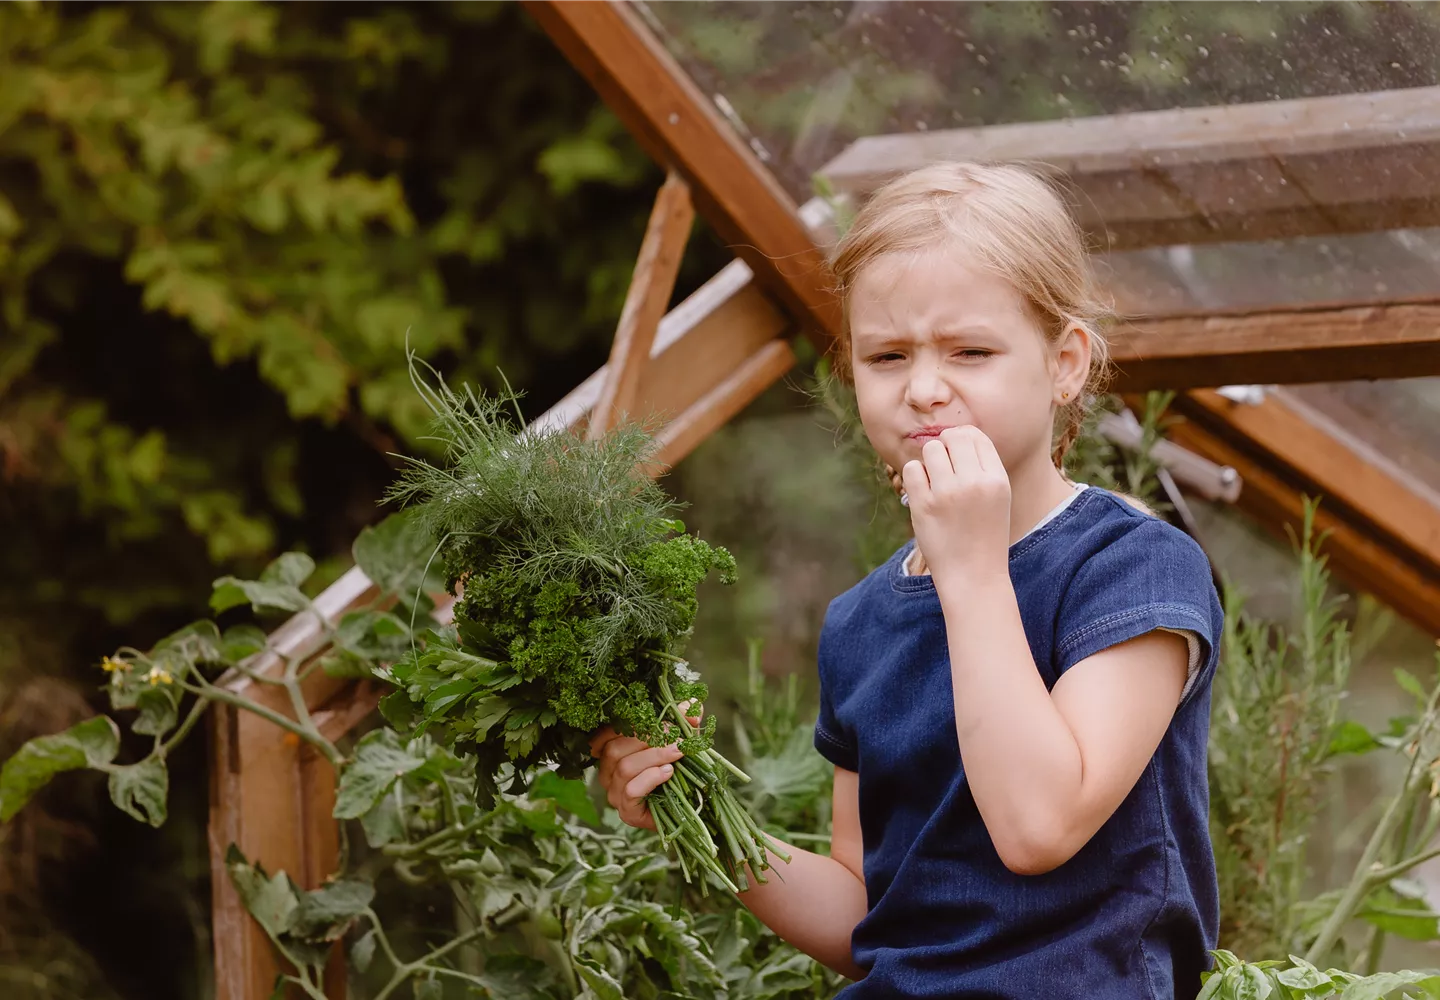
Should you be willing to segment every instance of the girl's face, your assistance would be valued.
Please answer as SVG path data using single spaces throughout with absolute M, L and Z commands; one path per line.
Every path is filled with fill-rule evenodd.
M 922 446 L 946 428 L 973 424 L 993 441 L 1011 479 L 1038 462 L 1049 468 L 1054 407 L 1079 395 L 1088 373 L 1090 346 L 1083 329 L 1069 330 L 1059 346 L 1049 346 L 1021 295 L 1005 280 L 973 263 L 963 251 L 943 246 L 913 254 L 892 254 L 876 259 L 857 276 L 850 298 L 851 360 L 860 415 L 867 436 L 883 460 L 896 469 L 921 456 Z

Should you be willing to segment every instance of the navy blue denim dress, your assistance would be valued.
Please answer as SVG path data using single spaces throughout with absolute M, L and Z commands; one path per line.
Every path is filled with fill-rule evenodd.
M 1206 757 L 1211 682 L 1222 628 L 1222 612 L 1205 554 L 1188 535 L 1094 487 L 1010 549 L 1010 571 L 1030 649 L 1048 688 L 1071 666 L 1108 647 L 1161 628 L 1199 636 L 1199 666 L 1155 755 L 1119 809 L 1072 859 L 1048 874 L 1015 875 L 1002 864 L 980 816 L 959 758 L 945 624 L 931 577 L 903 574 L 913 542 L 829 606 L 820 641 L 821 706 L 814 745 L 833 764 L 858 773 L 868 913 L 853 932 L 852 955 L 867 976 L 841 992 L 844 1000 L 897 997 L 1124 1000 L 1194 998 L 1217 933 L 1217 884 L 1208 828 Z

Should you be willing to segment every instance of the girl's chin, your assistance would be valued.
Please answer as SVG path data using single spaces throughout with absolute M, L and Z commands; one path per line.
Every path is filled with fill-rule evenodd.
M 886 459 L 886 463 L 897 471 L 902 470 L 905 464 L 911 461 L 923 461 L 922 442 L 907 440 L 892 452 L 892 457 Z
M 929 442 L 941 440 L 938 435 L 928 435 L 921 437 L 907 437 L 900 440 L 897 453 L 903 456 L 903 461 L 922 458 L 924 445 Z

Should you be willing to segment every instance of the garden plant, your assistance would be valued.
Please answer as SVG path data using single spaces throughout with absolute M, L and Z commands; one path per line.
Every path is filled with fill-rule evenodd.
M 711 569 L 729 570 L 725 552 L 684 533 L 666 496 L 640 475 L 651 437 L 634 426 L 594 444 L 570 435 L 530 436 L 507 416 L 508 400 L 416 383 L 439 418 L 445 461 L 413 462 L 391 495 L 411 505 L 360 535 L 352 555 L 382 591 L 332 624 L 304 589 L 315 563 L 304 553 L 285 553 L 255 579 L 218 578 L 210 603 L 217 615 L 248 604 L 257 616 L 313 614 L 329 641 L 324 655 L 287 661 L 280 675 L 256 673 L 252 664 L 275 652 L 259 625 L 197 621 L 144 650 L 125 646 L 101 661 L 114 718 L 102 715 L 24 745 L 0 770 L 0 820 L 9 820 L 55 775 L 84 767 L 105 773 L 116 806 L 156 827 L 166 821 L 168 766 L 213 701 L 260 714 L 336 765 L 342 866 L 324 885 L 308 891 L 231 850 L 226 868 L 245 905 L 288 964 L 281 983 L 319 1000 L 329 953 L 342 941 L 360 996 L 437 998 L 480 990 L 502 998 L 816 998 L 832 995 L 843 981 L 774 937 L 730 896 L 749 848 L 776 838 L 823 846 L 828 841 L 830 767 L 811 749 L 811 719 L 795 677 L 781 690 L 764 682 L 752 643 L 745 697 L 728 719 L 737 765 L 715 754 L 716 713 L 697 731 L 679 706 L 706 693 L 681 656 L 694 621 L 697 585 Z M 1440 997 L 1440 973 L 1375 971 L 1386 933 L 1434 940 L 1438 920 L 1405 877 L 1436 852 L 1429 844 L 1440 825 L 1440 684 L 1397 673 L 1416 708 L 1378 734 L 1340 716 L 1355 641 L 1331 594 L 1311 508 L 1298 548 L 1304 613 L 1294 635 L 1251 618 L 1233 593 L 1212 718 L 1212 818 L 1225 914 L 1224 941 L 1259 961 L 1219 950 L 1205 998 Z M 695 768 L 690 799 L 659 801 L 677 820 L 654 834 L 628 829 L 600 810 L 584 779 L 583 734 L 609 720 L 656 741 L 681 739 Z M 1383 807 L 1348 883 L 1306 900 L 1306 832 L 1317 811 L 1323 775 L 1339 755 L 1393 752 L 1404 774 Z M 374 728 L 336 742 L 325 738 L 305 705 L 300 686 L 314 669 L 392 684 Z M 1078 451 L 1076 474 L 1107 483 L 1147 482 L 1147 457 L 1119 455 L 1094 438 Z M 228 688 L 221 679 L 239 674 L 285 690 L 295 714 L 286 717 Z M 406 900 L 447 900 L 455 920 L 441 929 L 406 921 Z M 119 718 L 150 742 L 143 758 L 122 762 Z M 452 625 L 435 619 L 433 596 L 448 586 L 461 592 Z M 1156 397 L 1146 417 L 1147 439 L 1158 434 L 1164 400 Z

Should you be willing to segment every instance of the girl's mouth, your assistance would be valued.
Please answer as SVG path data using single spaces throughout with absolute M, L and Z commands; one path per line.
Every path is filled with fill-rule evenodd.
M 923 445 L 925 442 L 937 439 L 944 430 L 950 429 L 948 425 L 931 425 L 925 427 L 919 428 L 906 435 L 907 439 L 917 441 Z

